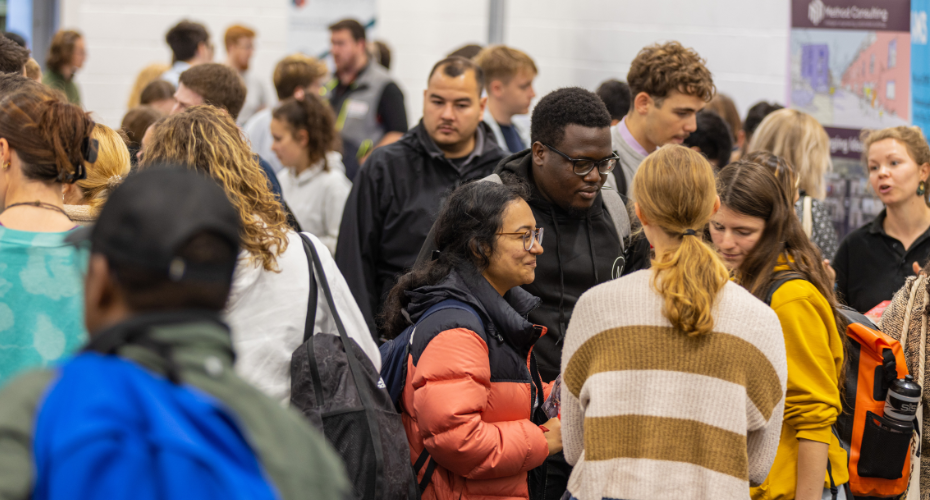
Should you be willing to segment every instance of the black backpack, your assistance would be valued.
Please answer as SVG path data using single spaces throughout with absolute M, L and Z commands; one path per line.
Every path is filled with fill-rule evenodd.
M 357 500 L 419 499 L 416 477 L 411 467 L 409 446 L 402 422 L 378 372 L 360 346 L 349 337 L 339 315 L 316 248 L 306 236 L 301 234 L 310 270 L 310 292 L 303 344 L 293 353 L 291 364 L 291 405 L 302 412 L 325 436 L 343 458 L 350 480 L 354 486 Z M 315 272 L 337 326 L 338 334 L 313 334 L 317 301 Z

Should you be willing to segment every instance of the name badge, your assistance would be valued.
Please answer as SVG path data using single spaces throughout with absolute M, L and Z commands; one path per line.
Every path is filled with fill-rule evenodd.
M 352 100 L 348 100 L 346 104 L 346 109 L 347 117 L 358 118 L 366 116 L 368 112 L 369 108 L 369 104 L 365 102 L 361 101 Z

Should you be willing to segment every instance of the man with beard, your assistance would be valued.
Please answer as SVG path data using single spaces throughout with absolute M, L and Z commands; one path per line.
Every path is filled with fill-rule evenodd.
M 346 19 L 329 26 L 331 34 L 331 52 L 335 67 L 335 76 L 324 86 L 325 94 L 337 116 L 336 128 L 342 136 L 345 160 L 356 159 L 361 163 L 373 149 L 398 141 L 407 130 L 407 119 L 402 92 L 383 67 L 372 60 L 367 51 L 365 28 L 355 19 Z
M 481 97 L 484 80 L 482 69 L 471 61 L 460 57 L 451 57 L 438 62 L 430 73 L 424 97 L 422 121 L 396 142 L 373 151 L 365 166 L 358 172 L 344 211 L 337 244 L 335 259 L 369 324 L 373 335 L 378 336 L 375 320 L 384 299 L 398 276 L 412 266 L 446 196 L 455 188 L 466 182 L 488 176 L 505 155 L 495 142 L 491 130 L 482 120 L 486 99 Z

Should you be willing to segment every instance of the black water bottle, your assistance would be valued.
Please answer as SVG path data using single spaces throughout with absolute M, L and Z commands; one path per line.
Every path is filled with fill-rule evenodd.
M 907 375 L 902 379 L 896 379 L 889 388 L 884 408 L 884 418 L 888 422 L 890 429 L 896 432 L 909 433 L 914 430 L 914 421 L 921 399 L 921 388 L 913 379 L 912 375 Z

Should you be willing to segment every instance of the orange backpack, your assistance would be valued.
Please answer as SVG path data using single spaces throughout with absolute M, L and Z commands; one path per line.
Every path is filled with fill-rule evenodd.
M 849 488 L 855 497 L 892 497 L 901 495 L 907 490 L 911 468 L 911 441 L 914 433 L 900 433 L 890 430 L 884 418 L 884 407 L 888 389 L 896 378 L 904 378 L 908 373 L 904 352 L 900 343 L 882 332 L 865 316 L 851 309 L 842 306 L 835 311 L 846 320 L 847 351 L 845 361 L 845 394 L 843 398 L 843 411 L 834 426 L 834 431 L 848 454 Z M 786 282 L 803 278 L 795 273 L 783 273 L 770 287 L 766 302 L 769 306 L 775 291 Z
M 849 341 L 846 361 L 846 393 L 843 402 L 844 411 L 834 426 L 842 443 L 849 453 L 849 486 L 854 496 L 884 497 L 899 496 L 907 490 L 911 468 L 911 442 L 913 433 L 906 434 L 890 431 L 883 418 L 887 391 L 893 381 L 908 374 L 902 344 L 881 332 L 868 318 L 856 312 L 843 309 L 839 311 L 849 323 L 846 332 Z

